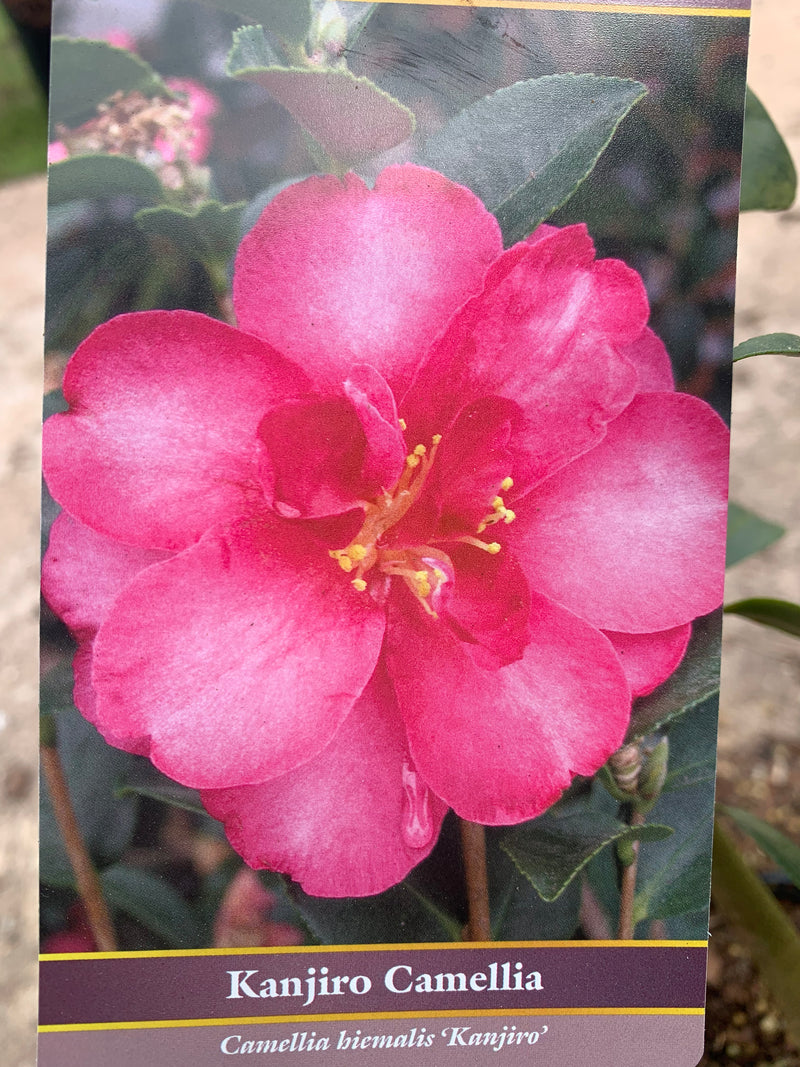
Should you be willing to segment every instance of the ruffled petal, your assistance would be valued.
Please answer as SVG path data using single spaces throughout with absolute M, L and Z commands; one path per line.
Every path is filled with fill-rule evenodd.
M 624 354 L 637 370 L 637 392 L 673 392 L 675 387 L 671 361 L 665 345 L 651 329 L 647 328 L 638 339 L 623 348 Z
M 210 814 L 224 822 L 229 841 L 251 866 L 284 872 L 300 883 L 307 894 L 334 897 L 354 897 L 378 893 L 397 883 L 432 850 L 447 808 L 420 780 L 408 756 L 405 733 L 390 684 L 378 673 L 359 699 L 327 748 L 303 767 L 264 784 L 234 789 L 203 792 L 202 799 Z
M 559 606 L 534 593 L 531 612 L 531 639 L 522 659 L 498 670 L 485 670 L 476 664 L 467 645 L 455 638 L 446 627 L 406 604 L 391 612 L 387 632 L 387 662 L 408 733 L 411 754 L 427 784 L 463 818 L 490 825 L 515 823 L 535 817 L 557 800 L 575 774 L 592 775 L 622 743 L 630 715 L 630 691 L 619 660 L 606 637 Z
M 93 672 L 98 728 L 104 733 L 136 732 L 151 737 L 150 759 L 170 777 L 196 788 L 218 788 L 256 783 L 286 773 L 313 758 L 326 746 L 367 684 L 377 661 L 384 628 L 384 614 L 351 587 L 318 544 L 302 529 L 261 514 L 243 521 L 227 532 L 213 532 L 183 553 L 140 574 L 118 598 L 96 638 Z
M 594 260 L 594 247 L 583 225 L 550 232 L 533 244 L 522 243 L 509 250 L 489 271 L 484 289 L 456 315 L 400 407 L 415 440 L 427 441 L 433 433 L 445 434 L 459 410 L 484 397 L 496 396 L 515 402 L 522 410 L 525 425 L 515 434 L 513 476 L 519 491 L 541 480 L 593 446 L 604 436 L 606 424 L 623 410 L 635 394 L 636 370 L 621 350 L 642 335 L 649 314 L 646 295 L 639 275 L 617 260 Z
M 239 249 L 234 278 L 234 300 L 239 324 L 299 363 L 318 385 L 339 385 L 354 364 L 369 363 L 394 387 L 409 377 L 427 352 L 432 341 L 463 301 L 479 290 L 488 266 L 503 250 L 498 224 L 473 193 L 430 170 L 408 164 L 383 170 L 371 191 L 358 176 L 310 178 L 283 191 L 270 203 Z
M 534 490 L 517 508 L 517 519 L 508 533 L 532 586 L 601 629 L 643 634 L 673 628 L 715 609 L 721 603 L 727 512 L 728 429 L 705 402 L 682 393 L 641 394 L 609 428 L 606 440 Z
M 686 651 L 691 634 L 691 623 L 665 631 L 648 634 L 628 634 L 605 631 L 620 659 L 634 697 L 647 695 L 666 680 L 678 667 Z
M 300 371 L 265 344 L 218 321 L 194 313 L 157 311 L 122 315 L 97 328 L 77 350 L 64 376 L 64 394 L 72 410 L 49 418 L 44 427 L 43 463 L 48 485 L 55 498 L 82 523 L 121 541 L 149 548 L 180 549 L 195 542 L 212 525 L 241 515 L 248 496 L 260 495 L 256 467 L 256 431 L 266 408 L 280 399 L 308 390 L 308 381 Z
M 171 557 L 171 553 L 161 550 L 145 549 L 119 544 L 79 523 L 63 511 L 52 525 L 48 550 L 42 562 L 42 592 L 48 603 L 67 625 L 78 643 L 73 665 L 75 682 L 74 699 L 77 707 L 90 722 L 96 723 L 95 696 L 91 680 L 92 653 L 95 635 L 107 616 L 116 598 L 137 575 L 149 567 Z M 115 746 L 144 755 L 150 747 L 147 740 L 138 733 L 124 730 L 107 738 Z

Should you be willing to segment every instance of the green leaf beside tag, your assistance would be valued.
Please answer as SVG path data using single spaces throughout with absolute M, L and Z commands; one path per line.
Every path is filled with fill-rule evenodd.
M 726 605 L 724 612 L 741 616 L 766 626 L 780 630 L 793 636 L 800 637 L 800 605 L 785 600 L 766 598 L 752 598 Z
M 568 200 L 593 169 L 623 118 L 646 93 L 644 85 L 632 80 L 591 75 L 559 74 L 523 81 L 485 97 L 464 110 L 428 141 L 419 161 L 470 187 L 497 216 L 507 244 L 522 239 Z
M 234 36 L 234 44 L 228 59 L 227 74 L 238 79 L 255 82 L 271 94 L 336 162 L 351 164 L 392 148 L 411 137 L 415 127 L 414 116 L 410 110 L 366 78 L 358 78 L 345 69 L 334 70 L 275 66 L 261 26 L 240 28 Z
M 774 827 L 752 814 L 739 808 L 720 805 L 719 810 L 734 820 L 741 830 L 748 834 L 769 858 L 784 871 L 795 885 L 800 889 L 800 846 Z
M 728 508 L 728 518 L 726 556 L 726 567 L 730 567 L 754 554 L 763 550 L 784 536 L 786 531 L 782 526 L 770 522 L 737 504 L 730 502 Z
M 164 190 L 156 174 L 143 164 L 122 155 L 93 154 L 72 157 L 50 166 L 48 188 L 49 205 L 54 205 L 80 199 L 98 199 L 119 196 L 129 196 L 141 201 L 156 203 L 164 198 Z
M 173 95 L 153 69 L 142 59 L 128 50 L 116 47 L 102 41 L 55 36 L 52 43 L 51 62 L 51 76 L 59 91 L 51 97 L 51 123 L 74 126 L 88 119 L 104 101 L 118 91 L 127 92 L 138 90 L 149 96 L 157 93 L 169 99 Z
M 755 94 L 748 87 L 746 99 L 742 163 L 740 211 L 761 210 L 781 211 L 790 208 L 796 195 L 797 183 L 797 174 L 791 157 L 784 141 L 765 108 Z
M 780 354 L 790 356 L 800 356 L 800 336 L 787 333 L 773 333 L 752 338 L 739 344 L 734 348 L 733 357 L 734 362 L 757 355 L 766 354 Z

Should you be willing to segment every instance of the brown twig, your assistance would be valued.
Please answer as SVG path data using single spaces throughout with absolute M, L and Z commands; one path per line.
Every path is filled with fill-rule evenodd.
M 490 918 L 485 832 L 484 826 L 461 819 L 460 824 L 461 839 L 468 901 L 468 921 L 466 933 L 466 939 L 470 941 L 488 941 L 492 939 Z
M 117 945 L 113 926 L 97 873 L 91 861 L 74 811 L 59 754 L 55 746 L 41 745 L 41 765 L 55 815 L 75 877 L 77 889 L 83 903 L 98 951 L 116 951 Z
M 620 892 L 620 909 L 617 936 L 618 940 L 632 940 L 634 935 L 634 905 L 638 868 L 638 857 L 640 842 L 636 840 L 630 844 L 633 856 L 632 862 L 623 868 Z M 643 825 L 645 821 L 644 814 L 635 811 L 630 818 L 630 825 L 634 827 Z

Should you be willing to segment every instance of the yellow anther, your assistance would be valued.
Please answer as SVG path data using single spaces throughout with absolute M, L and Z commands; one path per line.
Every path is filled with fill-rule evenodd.
M 510 509 L 505 509 L 504 522 L 508 524 L 512 523 L 516 517 L 516 513 Z
M 442 582 L 446 581 L 446 574 L 442 570 L 438 568 L 434 568 L 434 574 L 438 581 Z
M 498 542 L 494 542 L 486 545 L 486 550 L 490 555 L 494 555 L 498 554 L 501 550 L 501 546 Z
M 399 428 L 404 432 L 407 430 L 407 423 L 403 418 L 399 418 L 398 421 Z
M 346 550 L 347 555 L 353 562 L 360 562 L 366 558 L 367 554 L 367 550 L 365 546 L 356 542 Z
M 406 457 L 406 463 L 409 468 L 415 468 L 419 466 L 421 461 L 419 456 L 412 453 Z
M 432 443 L 435 445 L 441 444 L 440 443 L 442 439 L 442 435 L 440 434 L 435 434 L 432 438 Z
M 366 580 L 359 578 L 353 580 L 351 584 L 357 591 L 362 592 L 366 590 L 367 586 Z
M 413 449 L 415 456 L 422 457 L 426 454 L 427 450 L 426 446 L 423 444 L 419 444 Z
M 502 497 L 498 496 L 492 501 L 492 507 L 494 511 L 501 511 L 504 507 L 504 502 Z
M 353 570 L 354 564 L 353 560 L 348 556 L 343 554 L 337 557 L 340 568 L 345 572 L 349 573 Z
M 513 487 L 514 483 L 513 479 L 510 477 L 505 477 L 501 483 L 501 489 L 505 492 L 509 491 Z
M 414 577 L 419 581 L 427 579 L 427 571 L 423 570 L 422 571 L 418 571 L 414 573 Z

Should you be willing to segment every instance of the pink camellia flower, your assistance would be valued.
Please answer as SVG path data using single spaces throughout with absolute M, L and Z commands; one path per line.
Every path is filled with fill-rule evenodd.
M 497 223 L 470 191 L 427 169 L 407 164 L 383 170 L 371 191 L 357 176 L 309 178 L 277 195 L 239 248 L 233 285 L 238 330 L 195 313 L 157 311 L 121 316 L 98 328 L 76 351 L 63 381 L 70 412 L 50 418 L 44 430 L 48 486 L 65 510 L 53 529 L 43 572 L 46 596 L 77 638 L 76 703 L 111 744 L 148 756 L 168 776 L 196 788 L 249 865 L 286 871 L 313 895 L 350 896 L 376 893 L 400 881 L 433 847 L 446 808 L 482 824 L 510 824 L 532 818 L 554 803 L 575 775 L 592 775 L 623 742 L 633 695 L 647 692 L 670 676 L 684 653 L 692 620 L 721 601 L 727 474 L 727 430 L 700 399 L 675 392 L 665 348 L 648 328 L 648 302 L 639 276 L 619 260 L 597 260 L 585 226 L 546 227 L 504 253 Z

